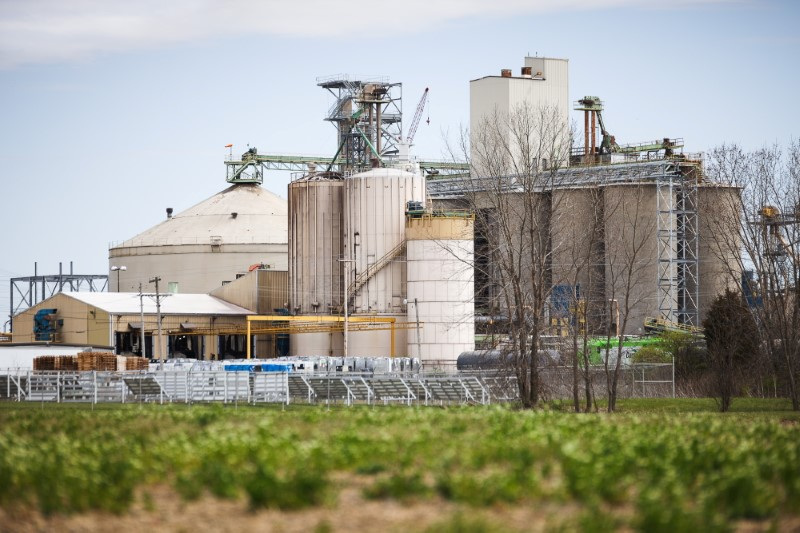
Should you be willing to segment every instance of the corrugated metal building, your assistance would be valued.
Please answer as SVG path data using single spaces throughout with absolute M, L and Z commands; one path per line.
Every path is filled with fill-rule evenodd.
M 158 356 L 157 338 L 157 312 L 155 298 L 146 296 L 141 299 L 137 293 L 72 293 L 64 292 L 49 298 L 15 317 L 14 344 L 36 342 L 35 317 L 40 310 L 55 309 L 49 318 L 54 330 L 51 340 L 43 344 L 111 346 L 119 353 L 141 354 L 142 309 L 144 314 L 145 348 L 147 357 Z M 210 359 L 226 355 L 242 356 L 245 350 L 244 335 L 221 335 L 207 334 L 212 330 L 240 330 L 245 327 L 246 318 L 252 311 L 206 294 L 170 294 L 161 297 L 162 333 L 162 351 L 164 357 L 187 357 Z

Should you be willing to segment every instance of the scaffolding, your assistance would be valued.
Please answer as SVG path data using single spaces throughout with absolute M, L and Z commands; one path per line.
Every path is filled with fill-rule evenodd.
M 391 83 L 387 78 L 353 79 L 346 75 L 338 75 L 331 77 L 317 79 L 318 86 L 328 91 L 334 98 L 334 102 L 330 108 L 325 119 L 336 127 L 338 152 L 344 163 L 340 171 L 359 171 L 371 168 L 373 159 L 381 160 L 398 154 L 399 150 L 397 144 L 402 136 L 402 83 Z
M 695 173 L 685 175 L 680 172 L 667 172 L 665 167 L 663 174 L 656 182 L 658 260 L 657 296 L 659 313 L 666 320 L 681 324 L 698 327 L 699 288 L 698 261 L 697 179 Z

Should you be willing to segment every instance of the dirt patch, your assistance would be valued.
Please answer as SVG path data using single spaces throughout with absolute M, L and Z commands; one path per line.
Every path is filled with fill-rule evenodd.
M 168 486 L 155 486 L 141 491 L 136 503 L 123 515 L 94 512 L 66 516 L 62 515 L 45 516 L 38 512 L 20 508 L 0 510 L 0 530 L 12 533 L 25 533 L 57 531 L 69 533 L 111 531 L 118 533 L 177 531 L 204 531 L 227 532 L 256 531 L 288 533 L 361 531 L 366 532 L 393 532 L 422 531 L 449 519 L 459 513 L 470 519 L 481 519 L 506 531 L 544 531 L 560 514 L 564 519 L 564 512 L 577 512 L 573 506 L 544 504 L 533 506 L 500 506 L 478 510 L 461 506 L 436 498 L 408 502 L 367 500 L 363 497 L 358 482 L 340 488 L 336 496 L 336 502 L 330 505 L 297 511 L 265 510 L 251 511 L 244 498 L 234 501 L 205 496 L 195 501 L 185 502 Z

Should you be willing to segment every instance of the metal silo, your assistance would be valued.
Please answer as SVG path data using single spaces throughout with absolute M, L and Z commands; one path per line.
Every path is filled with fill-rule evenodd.
M 407 202 L 414 201 L 424 203 L 426 198 L 425 181 L 422 175 L 391 168 L 378 168 L 346 178 L 344 188 L 345 212 L 344 253 L 345 278 L 351 314 L 395 316 L 400 321 L 405 321 L 404 299 L 406 274 L 405 253 L 405 211 Z M 385 331 L 355 332 L 349 339 L 348 354 L 353 356 L 389 355 L 389 332 Z M 406 345 L 404 330 L 398 330 L 395 345 L 397 355 L 402 355 Z
M 408 355 L 419 358 L 426 364 L 441 362 L 454 363 L 462 352 L 474 350 L 474 269 L 473 265 L 474 247 L 474 216 L 465 212 L 439 212 L 409 213 L 406 222 L 407 256 L 407 278 L 408 322 L 416 324 L 408 330 Z
M 290 312 L 300 315 L 321 315 L 340 314 L 343 303 L 343 268 L 339 260 L 342 254 L 344 182 L 337 173 L 311 173 L 291 182 L 288 187 L 289 209 L 289 252 Z M 342 355 L 342 334 L 332 333 L 306 333 L 292 335 L 290 349 L 291 355 Z

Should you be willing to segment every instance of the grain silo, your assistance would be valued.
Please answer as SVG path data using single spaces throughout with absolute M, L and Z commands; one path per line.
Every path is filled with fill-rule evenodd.
M 346 292 L 350 305 L 350 313 L 354 315 L 376 315 L 392 317 L 404 322 L 406 315 L 404 306 L 406 274 L 405 253 L 405 213 L 407 201 L 415 201 L 424 204 L 426 196 L 425 180 L 422 175 L 391 168 L 379 168 L 351 176 L 345 180 L 345 209 L 344 258 Z M 390 353 L 388 331 L 360 331 L 349 338 L 348 355 L 356 356 L 385 355 Z M 404 355 L 406 344 L 405 330 L 399 330 L 396 337 L 395 350 L 397 355 Z
M 410 212 L 406 220 L 408 322 L 416 324 L 408 332 L 408 355 L 418 358 L 428 365 L 440 362 L 454 362 L 462 352 L 474 350 L 475 345 L 473 264 L 474 252 L 474 217 L 466 212 L 446 211 Z
M 109 267 L 118 267 L 111 272 L 109 288 L 125 292 L 138 291 L 140 282 L 149 292 L 153 287 L 148 283 L 153 276 L 161 279 L 160 290 L 164 292 L 203 293 L 213 290 L 247 272 L 252 265 L 261 265 L 270 269 L 287 270 L 287 202 L 256 183 L 236 183 L 226 189 L 184 211 L 174 215 L 171 208 L 167 208 L 167 218 L 157 225 L 109 250 Z
M 740 188 L 727 184 L 706 182 L 697 188 L 698 202 L 697 210 L 699 231 L 698 247 L 699 265 L 698 271 L 700 291 L 698 307 L 701 319 L 705 318 L 715 298 L 724 293 L 726 288 L 735 289 L 741 282 L 740 260 L 741 240 L 739 233 L 741 220 L 741 209 Z
M 339 314 L 343 307 L 343 264 L 338 260 L 342 257 L 343 243 L 343 201 L 344 181 L 338 173 L 312 173 L 289 183 L 289 254 L 290 310 L 293 314 L 306 315 L 322 315 Z M 342 332 L 329 332 L 293 334 L 290 345 L 290 354 L 295 355 L 323 355 L 338 356 L 342 354 Z

